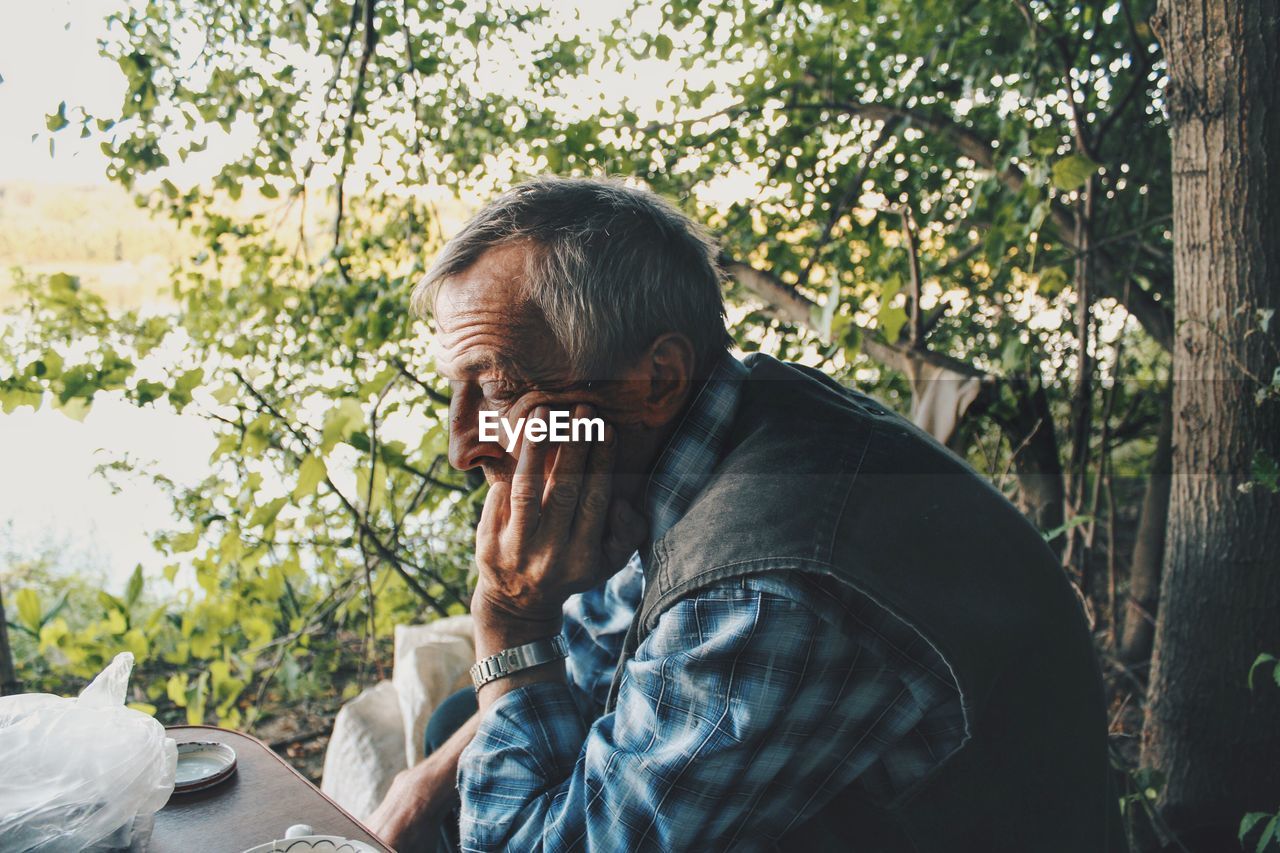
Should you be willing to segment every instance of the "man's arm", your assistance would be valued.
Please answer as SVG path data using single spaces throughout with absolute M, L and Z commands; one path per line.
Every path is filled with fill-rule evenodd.
M 460 754 L 475 735 L 479 722 L 478 713 L 465 722 L 443 745 L 420 763 L 397 774 L 380 805 L 367 821 L 368 826 L 393 848 L 411 850 L 426 847 L 435 840 L 427 835 L 434 832 L 453 800 Z
M 720 850 L 750 838 L 780 838 L 869 770 L 898 790 L 921 776 L 960 744 L 964 732 L 955 688 L 894 658 L 873 632 L 851 635 L 774 579 L 754 578 L 714 587 L 669 608 L 626 666 L 616 710 L 584 728 L 565 684 L 542 678 L 492 697 L 475 739 L 459 761 L 463 849 L 550 850 L 608 849 Z M 939 725 L 935 711 L 949 703 L 957 710 L 953 730 Z
M 598 583 L 632 554 L 643 534 L 643 520 L 629 507 L 614 505 L 610 499 L 614 433 L 611 427 L 606 430 L 606 444 L 595 451 L 583 444 L 566 445 L 557 456 L 551 484 L 543 484 L 546 447 L 523 442 L 514 482 L 495 484 L 488 497 L 477 538 L 478 557 L 503 551 L 503 544 L 522 554 L 534 527 L 551 539 L 538 542 L 546 558 L 542 566 L 566 587 L 554 593 L 539 614 L 494 613 L 483 593 L 485 562 L 481 558 L 482 582 L 472 603 L 478 659 L 535 639 L 553 636 L 566 626 L 571 651 L 581 664 L 570 680 L 583 706 L 597 702 L 602 687 L 590 677 L 606 657 L 614 661 L 643 586 L 638 565 L 615 575 L 615 584 Z M 566 662 L 558 661 L 506 677 L 486 686 L 478 695 L 481 712 L 424 761 L 397 775 L 379 807 L 369 819 L 369 826 L 392 845 L 410 847 L 425 833 L 431 831 L 452 802 L 459 754 L 475 734 L 478 718 L 496 697 L 509 690 L 547 679 L 566 685 Z M 577 556 L 569 578 L 560 576 L 560 556 L 567 551 Z M 542 512 L 544 485 L 562 497 L 569 486 L 568 499 L 550 499 L 547 513 Z M 574 587 L 589 590 L 576 596 Z M 613 528 L 605 533 L 606 520 Z

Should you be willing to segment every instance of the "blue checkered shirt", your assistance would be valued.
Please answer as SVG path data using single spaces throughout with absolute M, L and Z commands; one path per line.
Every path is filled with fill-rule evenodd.
M 565 632 L 570 648 L 567 683 L 541 681 L 506 693 L 491 706 L 458 764 L 462 848 L 469 851 L 765 850 L 822 808 L 838 792 L 852 786 L 881 803 L 921 778 L 962 744 L 967 726 L 955 678 L 936 650 L 910 627 L 865 597 L 842 585 L 797 573 L 760 575 L 725 581 L 680 600 L 667 610 L 631 658 L 620 662 L 624 637 L 641 599 L 645 582 L 638 554 L 619 574 L 565 604 Z M 736 410 L 745 366 L 727 356 L 704 385 L 655 466 L 645 499 L 652 535 L 656 539 L 680 518 L 713 471 Z M 619 664 L 623 669 L 615 711 L 603 713 L 613 675 Z

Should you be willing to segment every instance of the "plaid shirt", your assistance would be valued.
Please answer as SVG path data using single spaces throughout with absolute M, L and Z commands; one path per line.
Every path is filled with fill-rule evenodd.
M 848 587 L 796 573 L 753 576 L 721 582 L 674 603 L 630 658 L 619 663 L 624 636 L 641 599 L 644 581 L 638 554 L 618 575 L 565 604 L 565 632 L 569 642 L 568 683 L 540 682 L 515 689 L 495 701 L 459 761 L 462 848 L 466 850 L 766 850 L 851 784 L 881 802 L 918 780 L 960 746 L 967 732 L 959 690 L 945 661 L 914 629 Z M 739 400 L 743 365 L 727 356 L 704 386 L 654 468 L 645 500 L 653 537 L 659 537 L 682 516 L 713 470 Z M 614 671 L 621 664 L 623 675 L 614 712 L 602 713 Z

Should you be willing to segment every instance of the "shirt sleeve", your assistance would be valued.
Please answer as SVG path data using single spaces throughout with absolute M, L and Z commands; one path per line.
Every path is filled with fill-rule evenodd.
M 467 850 L 718 850 L 781 837 L 812 814 L 892 752 L 894 775 L 905 783 L 929 770 L 960 742 L 963 722 L 944 739 L 941 728 L 931 723 L 929 740 L 913 735 L 934 709 L 959 700 L 954 686 L 906 665 L 872 634 L 853 632 L 772 584 L 746 579 L 708 589 L 671 607 L 625 666 L 616 710 L 584 725 L 566 683 L 540 682 L 504 694 L 489 710 L 459 763 L 462 847 Z
M 587 725 L 603 712 L 612 681 L 612 676 L 620 660 L 626 634 L 643 594 L 644 579 L 640 561 L 637 554 L 617 573 L 592 589 L 570 597 L 564 605 L 564 634 L 569 652 L 566 673 L 573 702 Z

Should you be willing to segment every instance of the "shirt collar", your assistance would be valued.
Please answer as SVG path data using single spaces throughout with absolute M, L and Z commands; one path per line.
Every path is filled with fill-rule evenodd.
M 720 452 L 736 414 L 741 394 L 741 383 L 749 373 L 746 366 L 726 352 L 713 368 L 660 455 L 647 484 L 645 501 L 650 527 L 650 542 L 659 539 L 682 517 L 706 483 L 719 460 Z

